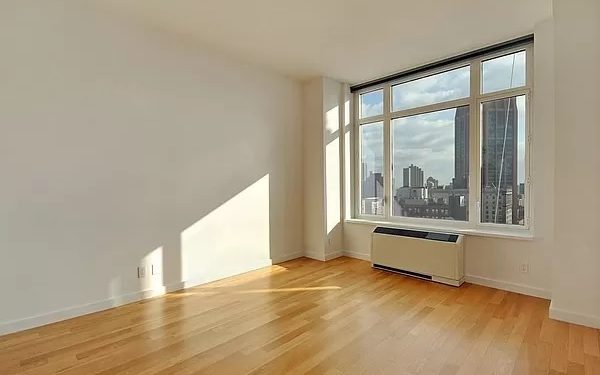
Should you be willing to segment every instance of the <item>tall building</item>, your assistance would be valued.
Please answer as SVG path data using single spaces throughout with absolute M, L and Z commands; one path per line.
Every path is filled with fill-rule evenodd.
M 454 125 L 455 135 L 455 155 L 454 159 L 455 167 L 455 171 L 453 183 L 453 188 L 464 189 L 468 188 L 469 162 L 469 106 L 463 106 L 456 109 Z
M 361 213 L 368 214 L 378 215 L 383 214 L 384 183 L 382 173 L 379 172 L 375 173 L 369 170 L 369 175 L 363 180 L 361 189 L 362 193 L 361 201 L 362 206 Z
M 427 180 L 426 183 L 427 188 L 431 188 L 436 189 L 438 188 L 439 182 L 438 180 L 430 176 Z
M 458 194 L 454 194 L 448 197 L 449 215 L 456 220 L 463 220 L 463 221 L 467 220 L 468 206 L 466 198 L 466 194 L 464 195 Z
M 503 224 L 508 224 L 515 223 L 513 218 L 516 213 L 513 210 L 514 205 L 513 200 L 513 194 L 511 189 L 500 190 L 499 193 L 495 188 L 487 187 L 482 190 L 481 220 L 485 222 Z
M 408 167 L 403 169 L 403 187 L 424 187 L 424 174 L 421 168 L 412 164 Z
M 482 138 L 481 142 L 482 152 L 482 187 L 486 192 L 493 188 L 497 194 L 482 194 L 487 201 L 482 203 L 482 209 L 487 206 L 488 210 L 499 213 L 490 216 L 497 222 L 501 218 L 506 218 L 510 222 L 509 211 L 512 216 L 512 223 L 518 223 L 518 194 L 512 194 L 518 192 L 517 164 L 518 138 L 518 114 L 515 97 L 483 103 L 482 108 Z

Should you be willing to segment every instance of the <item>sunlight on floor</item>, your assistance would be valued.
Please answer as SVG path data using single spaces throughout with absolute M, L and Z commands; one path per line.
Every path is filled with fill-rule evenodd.
M 168 295 L 169 298 L 180 298 L 189 296 L 200 295 L 234 294 L 250 294 L 283 293 L 297 292 L 318 291 L 324 291 L 341 290 L 342 288 L 338 286 L 322 286 L 320 287 L 307 287 L 285 288 L 258 289 L 240 290 L 234 288 L 222 287 L 214 287 L 216 288 L 204 287 L 194 288 L 195 291 L 175 293 Z

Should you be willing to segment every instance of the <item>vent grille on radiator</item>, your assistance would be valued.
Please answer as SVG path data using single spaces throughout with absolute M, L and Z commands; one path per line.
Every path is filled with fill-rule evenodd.
M 377 268 L 382 270 L 394 272 L 410 276 L 412 276 L 429 280 L 432 280 L 432 276 L 415 272 L 399 269 L 378 264 L 373 264 L 373 268 Z
M 458 239 L 458 235 L 452 234 L 431 232 L 425 231 L 421 231 L 402 229 L 397 228 L 377 227 L 374 231 L 374 233 L 393 235 L 406 237 L 417 238 L 421 238 L 425 239 L 438 241 L 451 242 L 456 243 Z

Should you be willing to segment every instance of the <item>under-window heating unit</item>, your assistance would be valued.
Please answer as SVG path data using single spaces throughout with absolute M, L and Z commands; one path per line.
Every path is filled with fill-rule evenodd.
M 460 286 L 464 281 L 464 255 L 463 236 L 455 234 L 381 227 L 377 227 L 372 234 L 372 245 L 371 254 L 372 266 L 378 269 L 395 272 L 419 278 L 456 286 Z

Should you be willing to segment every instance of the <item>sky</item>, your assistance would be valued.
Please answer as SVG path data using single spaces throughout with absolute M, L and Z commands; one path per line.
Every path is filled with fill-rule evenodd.
M 454 176 L 454 121 L 455 109 L 445 110 L 392 120 L 394 174 L 396 178 L 396 185 L 402 186 L 402 169 L 413 163 L 423 169 L 425 179 L 430 176 L 435 177 L 443 185 L 449 184 Z M 467 66 L 392 87 L 392 110 L 395 111 L 467 97 L 469 93 L 469 67 Z M 507 88 L 523 86 L 525 82 L 525 51 L 482 62 L 482 89 L 484 93 L 496 91 Z M 361 126 L 362 152 L 362 161 L 367 163 L 368 169 L 380 173 L 383 168 L 383 123 Z M 518 121 L 518 182 L 524 182 L 525 172 L 525 97 L 517 97 Z M 361 95 L 361 117 L 366 117 L 383 114 L 383 91 L 379 90 Z
M 412 164 L 416 165 L 423 169 L 425 180 L 430 176 L 438 180 L 440 184 L 445 185 L 449 184 L 454 176 L 455 152 L 454 148 L 455 144 L 454 117 L 457 109 L 446 110 L 392 120 L 392 144 L 394 168 L 394 173 L 396 178 L 394 190 L 402 185 L 402 169 Z

